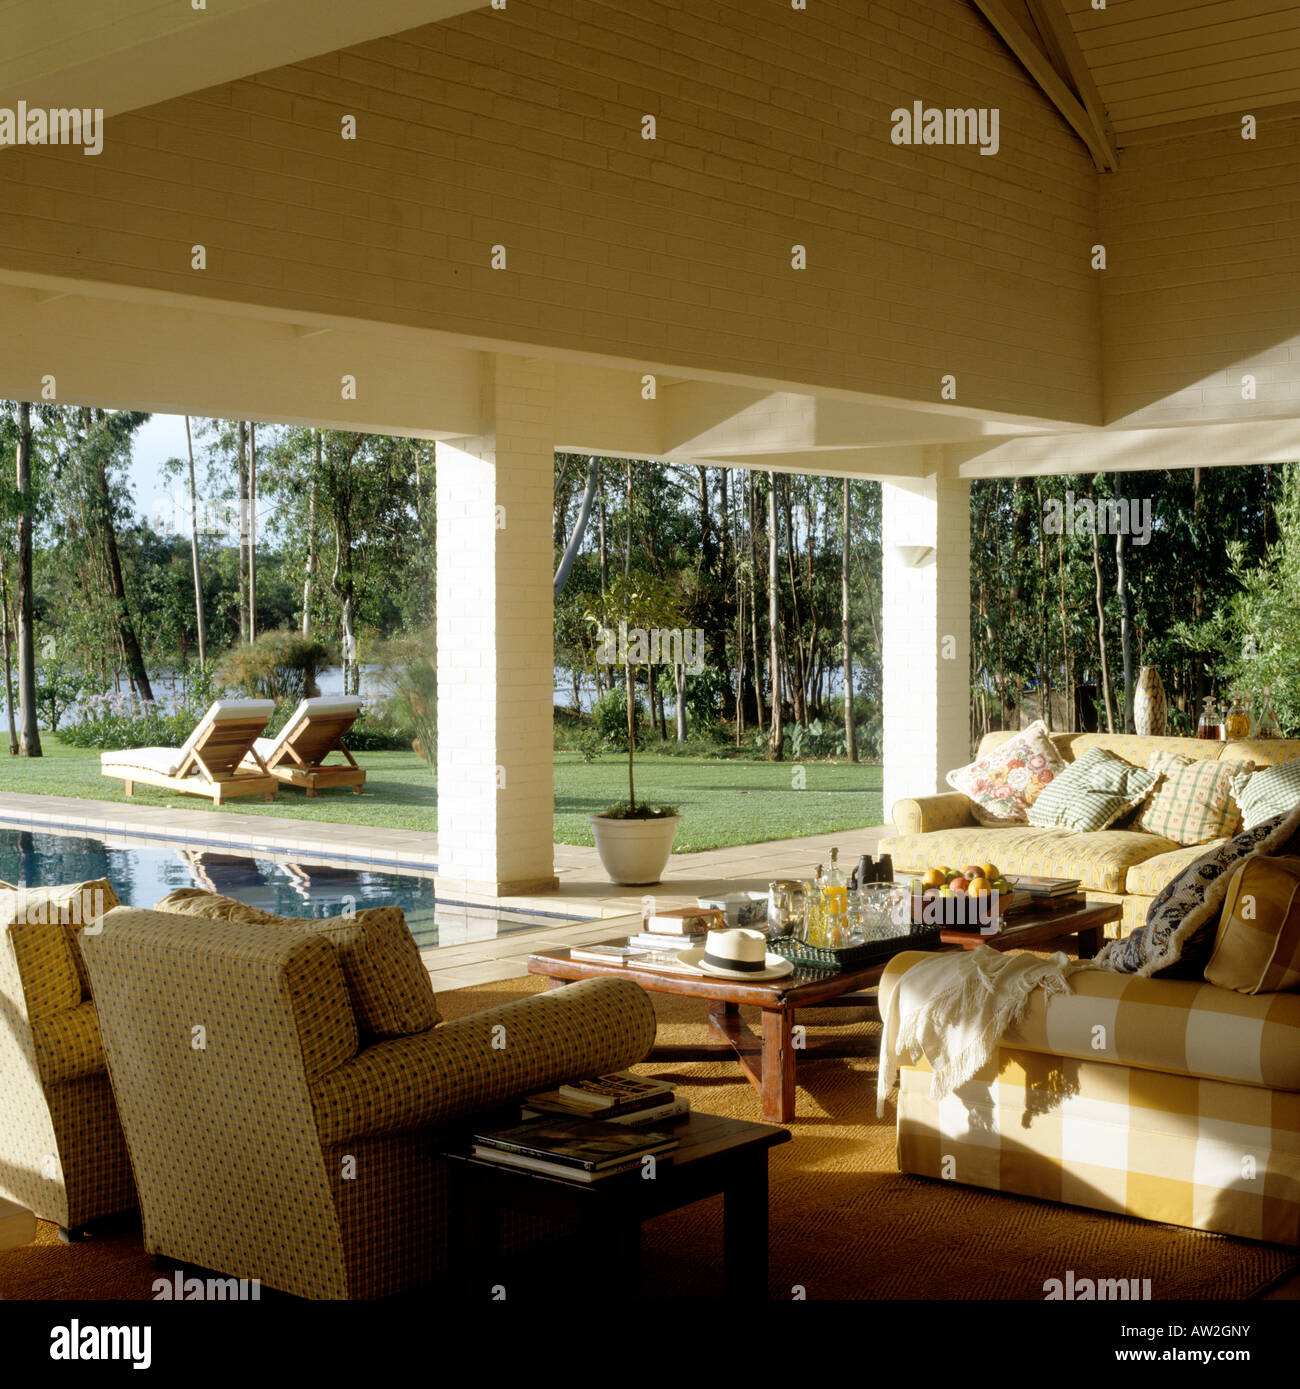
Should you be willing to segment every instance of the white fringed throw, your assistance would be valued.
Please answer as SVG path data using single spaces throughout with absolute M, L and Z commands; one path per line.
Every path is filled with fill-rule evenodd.
M 1036 988 L 1051 993 L 1069 993 L 1068 976 L 1082 968 L 1092 968 L 1092 962 L 1072 960 L 1059 951 L 1047 958 L 1030 953 L 1001 953 L 981 944 L 974 950 L 941 953 L 908 969 L 888 1001 L 884 1010 L 878 1076 L 877 1114 L 883 1116 L 886 1099 L 897 1080 L 900 1056 L 911 1060 L 923 1053 L 932 1070 L 931 1097 L 938 1100 L 964 1084 L 991 1058 L 1004 1032 L 1020 1021 Z

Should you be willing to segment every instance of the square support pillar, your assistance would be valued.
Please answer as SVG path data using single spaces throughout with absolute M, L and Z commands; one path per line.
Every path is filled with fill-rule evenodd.
M 437 444 L 437 617 L 438 731 L 437 776 L 440 887 L 473 894 L 514 895 L 555 888 L 553 841 L 553 369 L 549 363 L 499 356 L 484 362 L 484 414 L 488 431 L 480 437 Z
M 969 482 L 932 474 L 920 478 L 882 480 L 882 660 L 884 817 L 889 824 L 895 800 L 947 791 L 945 773 L 968 762 L 970 705 L 970 549 Z

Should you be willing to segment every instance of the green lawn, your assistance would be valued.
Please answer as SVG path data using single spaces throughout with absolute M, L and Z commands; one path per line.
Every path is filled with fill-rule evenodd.
M 683 814 L 674 850 L 685 852 L 870 826 L 882 821 L 881 767 L 875 764 L 804 763 L 805 787 L 795 790 L 793 764 L 638 755 L 637 798 L 676 804 Z M 363 793 L 324 792 L 314 799 L 284 787 L 275 803 L 240 798 L 221 808 L 234 813 L 415 830 L 437 829 L 435 781 L 424 763 L 411 752 L 378 752 L 358 756 L 369 773 Z M 99 775 L 99 752 L 67 747 L 48 734 L 42 736 L 46 756 L 32 760 L 4 759 L 0 766 L 0 790 L 127 802 L 122 782 Z M 564 844 L 589 845 L 593 842 L 586 815 L 626 796 L 626 761 L 613 753 L 587 765 L 576 751 L 555 753 L 555 840 Z M 138 785 L 132 802 L 202 811 L 210 802 Z

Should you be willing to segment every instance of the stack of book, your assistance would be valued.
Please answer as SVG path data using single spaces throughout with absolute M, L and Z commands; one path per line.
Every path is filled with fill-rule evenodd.
M 715 908 L 685 907 L 676 909 L 644 913 L 642 923 L 643 933 L 654 936 L 686 938 L 701 937 L 711 930 L 724 928 L 726 924 L 725 914 Z
M 591 1119 L 543 1117 L 506 1129 L 481 1132 L 473 1136 L 473 1156 L 501 1165 L 521 1168 L 588 1184 L 641 1166 L 645 1156 L 664 1157 L 678 1147 L 678 1139 L 659 1131 L 631 1130 Z
M 1080 880 L 1076 878 L 1056 878 L 1008 874 L 1007 878 L 1017 893 L 1027 893 L 1035 906 L 1051 906 L 1059 899 L 1072 898 L 1078 895 L 1080 887 Z
M 689 1112 L 689 1100 L 675 1095 L 673 1086 L 669 1083 L 637 1076 L 629 1072 L 619 1072 L 589 1080 L 570 1083 L 553 1090 L 527 1097 L 522 1114 L 524 1118 L 545 1114 L 579 1117 L 592 1117 L 626 1126 L 666 1119 Z

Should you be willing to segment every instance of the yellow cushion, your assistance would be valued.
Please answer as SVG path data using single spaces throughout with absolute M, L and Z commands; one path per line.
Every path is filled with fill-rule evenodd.
M 1300 858 L 1254 856 L 1248 857 L 1233 873 L 1221 916 L 1213 953 L 1204 970 L 1206 981 L 1245 994 L 1300 990 Z
M 1109 830 L 1081 833 L 1058 828 L 1019 826 L 998 829 L 973 826 L 918 835 L 905 835 L 882 841 L 880 849 L 891 854 L 896 872 L 918 873 L 929 867 L 950 866 L 959 869 L 969 862 L 993 862 L 1003 873 L 1079 878 L 1083 889 L 1111 893 L 1124 893 L 1127 874 L 1132 866 L 1178 847 L 1171 841 L 1142 832 Z
M 0 926 L 20 919 L 32 924 L 62 925 L 78 980 L 82 998 L 90 998 L 90 985 L 77 936 L 82 927 L 96 923 L 104 913 L 121 905 L 111 883 L 106 878 L 71 884 L 37 888 L 11 889 L 13 896 L 2 890 L 8 886 L 0 883 Z
M 400 907 L 381 907 L 362 910 L 347 918 L 283 918 L 230 898 L 196 889 L 179 889 L 155 904 L 156 911 L 219 919 L 242 924 L 278 924 L 297 927 L 328 937 L 337 950 L 359 1030 L 373 1037 L 390 1038 L 409 1036 L 434 1028 L 441 1021 L 431 983 Z
M 1222 838 L 1210 842 L 1181 847 L 1145 860 L 1129 869 L 1126 880 L 1126 892 L 1154 897 L 1184 869 L 1201 857 L 1226 841 Z

